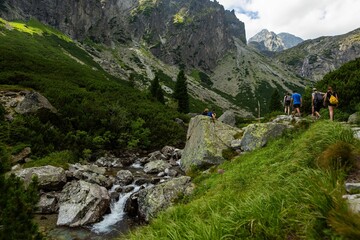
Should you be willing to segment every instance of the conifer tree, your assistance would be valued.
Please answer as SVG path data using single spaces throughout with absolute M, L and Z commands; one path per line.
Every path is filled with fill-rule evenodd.
M 38 232 L 37 227 L 32 221 L 35 205 L 38 201 L 38 195 L 36 179 L 25 189 L 22 181 L 13 174 L 5 178 L 4 174 L 6 170 L 8 170 L 9 165 L 7 164 L 8 160 L 8 155 L 4 146 L 0 146 L 0 222 L 0 240 L 11 239 L 21 239 L 25 240 L 42 239 L 42 235 Z
M 275 90 L 272 95 L 271 95 L 269 108 L 270 112 L 278 111 L 282 110 L 282 106 L 281 99 L 280 95 L 277 89 L 275 89 Z
M 178 111 L 182 113 L 188 113 L 189 111 L 189 96 L 187 90 L 187 84 L 185 74 L 183 69 L 182 68 L 178 74 L 174 92 L 174 97 L 178 102 Z
M 157 72 L 155 75 L 155 77 L 151 84 L 150 88 L 150 92 L 152 96 L 153 97 L 161 103 L 164 104 L 165 102 L 164 95 L 161 87 L 159 83 L 159 77 Z

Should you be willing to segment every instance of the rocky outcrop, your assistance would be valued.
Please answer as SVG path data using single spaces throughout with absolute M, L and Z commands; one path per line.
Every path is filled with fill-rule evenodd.
M 359 124 L 360 122 L 360 118 L 359 113 L 355 113 L 351 115 L 350 115 L 347 122 L 350 124 Z
M 151 218 L 155 217 L 159 212 L 164 210 L 173 204 L 173 202 L 177 199 L 182 195 L 189 195 L 192 191 L 194 187 L 190 182 L 191 178 L 186 176 L 181 176 L 183 177 L 176 178 L 152 187 L 141 190 L 132 197 L 132 202 L 136 197 L 138 207 L 137 209 L 139 217 L 143 219 L 148 222 Z
M 67 179 L 66 176 L 64 169 L 60 168 L 61 167 L 48 166 L 44 166 L 42 167 L 38 167 L 28 168 L 20 170 L 15 171 L 14 174 L 24 180 L 25 184 L 29 185 L 35 175 L 38 179 L 38 187 L 41 189 L 46 191 L 59 190 L 65 185 Z
M 212 121 L 209 117 L 200 115 L 191 119 L 188 128 L 186 145 L 183 152 L 181 160 L 181 168 L 186 171 L 188 171 L 192 168 L 206 168 L 213 165 L 217 165 L 221 163 L 225 160 L 222 155 L 222 150 L 229 148 L 232 140 L 234 140 L 234 135 L 241 130 L 232 127 L 219 121 Z
M 77 226 L 81 226 L 98 221 L 106 211 L 108 209 L 110 202 L 110 197 L 106 188 L 93 184 L 83 181 L 74 181 L 66 184 L 62 192 L 62 196 L 60 197 L 59 212 L 57 223 L 58 226 L 69 226 L 73 227 Z
M 57 111 L 51 104 L 44 96 L 37 92 L 31 91 L 27 91 L 0 91 L 0 103 L 4 105 L 7 113 L 5 117 L 7 120 L 11 120 L 14 118 L 14 114 L 26 114 L 42 112 L 43 111 L 53 113 L 57 113 Z
M 23 100 L 19 102 L 20 103 L 16 106 L 15 111 L 20 114 L 34 113 L 39 111 L 41 110 L 45 110 L 49 111 L 53 113 L 56 113 L 57 111 L 44 96 L 37 92 L 28 92 L 30 93 L 26 94 Z

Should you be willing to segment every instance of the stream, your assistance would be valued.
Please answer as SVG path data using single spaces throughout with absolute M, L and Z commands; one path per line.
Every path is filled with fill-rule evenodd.
M 132 183 L 126 187 L 130 187 L 131 191 L 124 193 L 120 193 L 119 198 L 112 198 L 110 206 L 110 213 L 104 215 L 101 221 L 92 225 L 81 227 L 62 227 L 56 226 L 57 214 L 47 215 L 38 215 L 36 220 L 40 226 L 47 228 L 46 233 L 48 239 L 57 240 L 110 240 L 128 232 L 131 228 L 139 225 L 135 220 L 127 216 L 124 209 L 127 199 L 134 193 L 145 187 L 151 186 L 151 184 L 136 185 Z M 121 168 L 123 169 L 130 170 L 134 175 L 135 180 L 138 178 L 143 178 L 145 174 L 142 171 L 142 167 L 140 163 L 136 163 L 126 168 Z M 117 188 L 122 187 L 119 185 L 113 185 L 109 192 L 110 196 Z M 120 169 L 112 169 L 111 172 L 115 173 Z

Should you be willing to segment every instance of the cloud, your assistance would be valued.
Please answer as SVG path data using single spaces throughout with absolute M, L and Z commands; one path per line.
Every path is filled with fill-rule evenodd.
M 322 36 L 332 36 L 346 33 L 360 27 L 360 15 L 358 12 L 360 8 L 360 0 L 270 0 L 216 0 L 227 9 L 234 10 L 238 18 L 245 23 L 247 38 L 251 37 L 265 28 L 276 33 L 285 32 L 291 33 L 304 39 L 313 39 Z

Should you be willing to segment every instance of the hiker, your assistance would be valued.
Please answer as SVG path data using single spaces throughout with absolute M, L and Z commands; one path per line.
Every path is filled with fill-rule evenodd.
M 323 97 L 324 93 L 320 92 L 318 92 L 316 88 L 313 88 L 312 99 L 312 116 L 313 116 L 317 119 L 319 119 L 321 116 L 319 112 L 323 105 Z
M 331 121 L 333 121 L 334 117 L 334 109 L 338 104 L 338 96 L 336 92 L 334 92 L 331 86 L 328 86 L 328 90 L 327 91 L 325 95 L 324 93 L 324 105 L 327 105 L 329 110 L 329 116 Z
M 215 111 L 210 111 L 207 113 L 207 117 L 208 115 L 214 123 L 216 119 L 216 115 Z
M 296 90 L 294 90 L 292 96 L 291 95 L 291 100 L 293 108 L 293 110 L 292 115 L 294 116 L 298 115 L 299 117 L 301 116 L 300 107 L 302 107 L 302 97 L 299 93 L 298 94 Z
M 285 114 L 290 115 L 290 110 L 291 100 L 291 96 L 289 92 L 288 91 L 284 97 L 283 102 L 284 106 L 284 110 Z
M 203 115 L 207 116 L 209 111 L 208 108 L 205 108 L 202 114 Z

